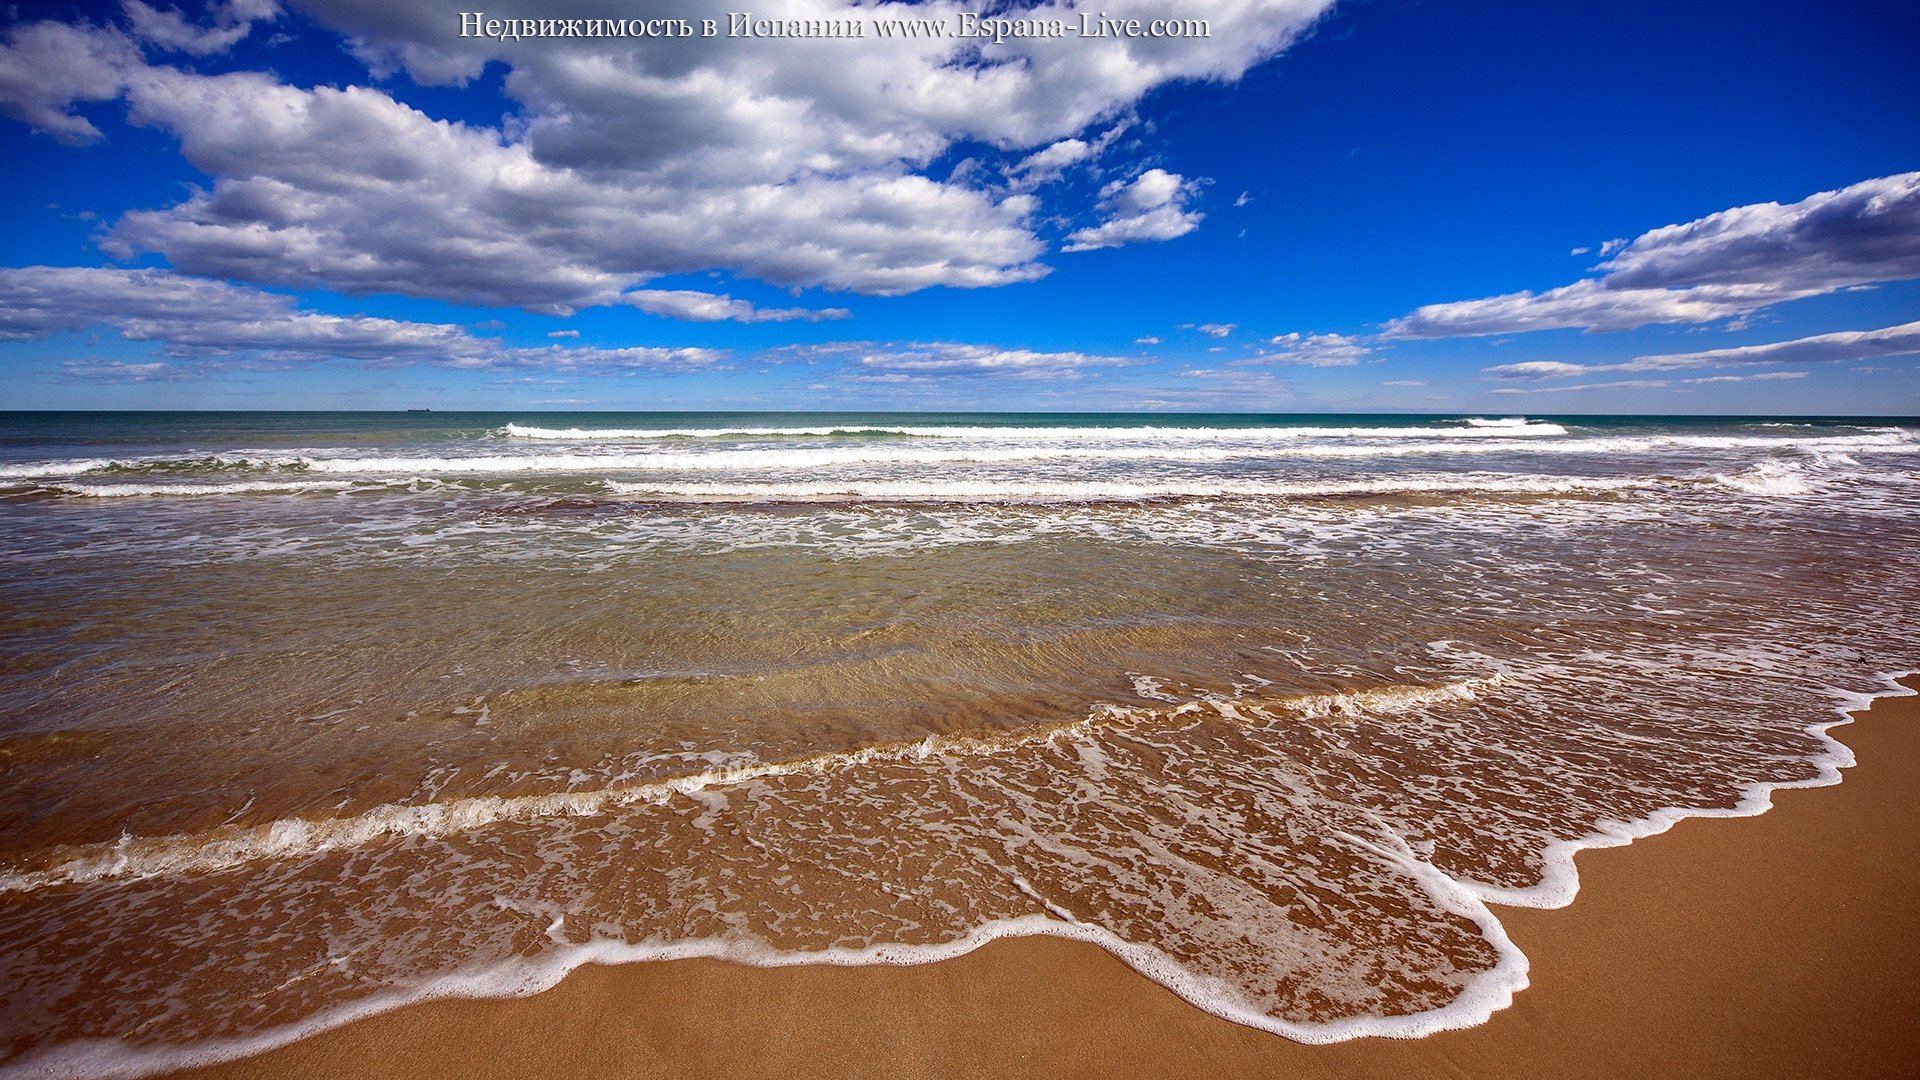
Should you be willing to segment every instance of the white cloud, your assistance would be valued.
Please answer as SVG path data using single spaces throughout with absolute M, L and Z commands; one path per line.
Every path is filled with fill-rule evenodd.
M 123 71 L 140 63 L 138 47 L 122 34 L 110 31 L 96 32 L 51 21 L 15 26 L 0 54 L 0 111 L 69 144 L 80 144 L 97 140 L 102 134 L 89 120 L 72 112 L 75 103 L 109 100 L 118 97 L 124 84 Z
M 1620 363 L 1584 365 L 1554 361 L 1531 361 L 1483 368 L 1484 373 L 1500 378 L 1537 379 L 1580 376 L 1608 372 L 1659 371 L 1731 366 L 1813 362 L 1846 362 L 1920 354 L 1920 321 L 1875 330 L 1838 332 L 1764 344 L 1682 353 L 1644 355 Z
M 66 360 L 60 364 L 60 380 L 66 382 L 111 383 L 138 382 L 173 382 L 186 381 L 191 377 L 189 373 L 161 362 L 135 363 L 101 360 Z
M 1088 159 L 1095 153 L 1092 143 L 1076 138 L 1069 138 L 1057 142 L 1023 159 L 1015 168 L 1015 172 L 1028 178 L 1033 182 L 1043 182 L 1057 177 L 1069 166 Z
M 1617 365 L 1585 365 L 1556 361 L 1529 361 L 1491 366 L 1483 369 L 1484 373 L 1498 378 L 1515 379 L 1546 379 L 1562 377 L 1574 377 L 1590 374 L 1598 370 L 1608 371 L 1621 370 Z
M 820 345 L 808 350 L 814 355 L 841 355 L 859 372 L 926 376 L 937 375 L 1037 377 L 1071 377 L 1081 369 L 1135 365 L 1140 360 L 1072 351 L 1044 351 L 955 342 L 855 343 Z
M 190 162 L 223 179 L 174 208 L 127 213 L 114 229 L 107 248 L 118 255 L 154 250 L 188 273 L 300 287 L 329 287 L 352 293 L 386 292 L 566 313 L 584 306 L 617 302 L 627 287 L 659 275 L 725 266 L 782 286 L 818 285 L 878 294 L 906 293 L 932 285 L 992 285 L 1041 276 L 1040 245 L 1027 230 L 1031 196 L 999 199 L 913 175 L 867 174 L 849 178 L 802 177 L 785 184 L 688 190 L 544 167 L 524 144 L 504 144 L 496 132 L 438 121 L 364 88 L 298 90 L 249 73 L 207 78 L 157 70 L 128 87 L 134 120 L 174 129 Z
M 21 341 L 42 338 L 55 333 L 83 330 L 105 322 L 122 323 L 191 322 L 205 319 L 248 320 L 282 317 L 292 308 L 290 298 L 162 271 L 38 266 L 0 269 L 0 340 Z
M 799 320 L 817 321 L 849 318 L 850 312 L 843 308 L 810 309 L 804 308 L 759 308 L 749 302 L 721 295 L 689 290 L 640 290 L 620 295 L 619 302 L 653 314 L 693 321 L 707 322 L 729 320 L 747 323 L 774 322 Z
M 1682 379 L 1683 384 L 1714 384 L 1753 381 L 1793 380 L 1803 378 L 1808 374 L 1803 371 L 1783 371 L 1740 375 L 1728 375 Z
M 684 371 L 711 369 L 726 355 L 721 351 L 703 348 L 643 347 L 608 348 L 551 345 L 542 347 L 516 348 L 486 348 L 474 354 L 437 362 L 436 366 L 475 370 L 535 369 L 547 372 L 593 374 Z
M 1009 170 L 1012 186 L 1017 190 L 1028 190 L 1059 179 L 1074 166 L 1089 165 L 1102 156 L 1118 138 L 1133 126 L 1131 119 L 1122 119 L 1091 139 L 1069 138 L 1059 140 L 1021 159 Z
M 1626 330 L 1653 323 L 1699 323 L 1740 314 L 1791 297 L 1775 288 L 1757 285 L 1704 287 L 1689 289 L 1611 289 L 1603 279 L 1590 279 L 1540 293 L 1521 292 L 1475 300 L 1425 306 L 1382 327 L 1384 337 L 1427 338 L 1474 336 L 1568 328 L 1608 331 Z
M 1920 171 L 1860 182 L 1840 190 L 1817 194 L 1792 205 L 1765 203 L 1730 209 L 1690 223 L 1651 230 L 1618 252 L 1606 266 L 1608 279 L 1619 287 L 1763 286 L 1793 292 L 1827 292 L 1857 284 L 1920 277 Z
M 1253 364 L 1293 364 L 1317 367 L 1355 366 L 1375 351 L 1354 337 L 1332 333 L 1305 335 L 1295 332 L 1268 339 L 1267 344 L 1279 347 L 1277 351 L 1264 351 L 1240 363 Z
M 1637 357 L 1620 370 L 1641 370 L 1759 364 L 1815 362 L 1844 362 L 1920 354 L 1920 321 L 1872 330 L 1837 332 L 1763 344 L 1672 354 L 1663 354 Z
M 291 297 L 165 271 L 98 268 L 25 267 L 0 269 L 0 340 L 23 341 L 105 326 L 131 341 L 162 343 L 168 357 L 273 366 L 344 359 L 380 366 L 426 365 L 474 370 L 540 367 L 558 371 L 682 370 L 712 366 L 726 355 L 711 349 L 562 347 L 510 348 L 496 339 L 476 337 L 458 325 L 410 322 L 365 316 L 342 316 L 296 310 Z
M 1148 91 L 1178 80 L 1232 81 L 1297 38 L 1332 0 L 1198 0 L 1177 13 L 1210 20 L 1211 38 L 983 43 L 953 39 L 877 42 L 604 38 L 560 42 L 459 37 L 461 0 L 302 0 L 301 9 L 342 35 L 378 76 L 403 71 L 420 83 L 462 83 L 499 61 L 515 114 L 497 127 L 437 120 L 369 86 L 293 88 L 260 71 L 209 76 L 149 62 L 122 29 L 37 23 L 14 29 L 0 55 L 0 108 L 57 137 L 82 142 L 100 134 L 72 106 L 125 95 L 132 121 L 170 131 L 211 185 L 178 204 L 126 214 L 110 234 L 115 253 L 156 252 L 187 273 L 272 285 L 390 293 L 558 312 L 611 302 L 661 276 L 717 269 L 775 284 L 893 295 L 934 286 L 985 287 L 1044 276 L 1039 200 L 971 179 L 967 169 L 938 180 L 926 172 L 957 143 L 974 142 L 1040 171 L 1098 151 Z M 1179 236 L 1198 224 L 1186 182 L 1159 169 L 1102 198 L 1103 223 L 1068 237 L 1071 250 Z M 151 4 L 128 8 L 127 21 L 156 48 L 211 49 L 271 4 L 227 5 L 203 28 Z M 778 14 L 797 17 L 951 16 L 978 6 L 959 0 L 917 5 L 786 0 Z M 727 18 L 722 0 L 632 3 L 579 0 L 566 16 Z M 1170 15 L 1164 0 L 1114 0 L 1102 7 L 1115 17 Z M 1025 14 L 1071 17 L 1068 0 L 1053 0 Z
M 1280 384 L 1278 378 L 1269 372 L 1251 372 L 1212 368 L 1188 368 L 1175 373 L 1178 378 L 1195 379 L 1240 386 L 1272 386 Z
M 276 0 L 230 0 L 212 5 L 208 26 L 199 26 L 189 22 L 179 10 L 171 7 L 158 8 L 138 0 L 123 0 L 122 6 L 130 27 L 137 37 L 162 48 L 202 56 L 225 52 L 249 34 L 255 22 L 276 19 L 280 13 Z
M 1150 335 L 1134 339 L 1135 344 L 1152 346 L 1162 344 L 1162 339 L 1156 336 Z
M 1625 244 L 1603 244 L 1602 276 L 1539 293 L 1525 292 L 1423 307 L 1384 326 L 1387 336 L 1423 338 L 1465 336 L 1573 327 L 1602 331 L 1623 330 L 1654 323 L 1696 323 L 1749 313 L 1774 303 L 1828 293 L 1861 285 L 1920 277 L 1920 171 L 1867 180 L 1839 190 L 1820 193 L 1793 204 L 1764 203 L 1730 209 L 1687 223 L 1652 230 Z
M 1493 394 L 1509 395 L 1616 390 L 1639 390 L 1663 388 L 1670 385 L 1667 380 L 1625 380 L 1618 381 L 1548 387 L 1523 388 L 1505 387 L 1488 391 Z
M 1137 242 L 1169 240 L 1186 234 L 1197 228 L 1204 215 L 1187 207 L 1197 193 L 1198 185 L 1164 169 L 1152 168 L 1130 182 L 1115 181 L 1103 188 L 1101 208 L 1108 218 L 1100 224 L 1077 230 L 1068 236 L 1062 250 L 1072 252 L 1101 249 Z
M 1051 380 L 1079 380 L 1095 369 L 1133 366 L 1147 362 L 1141 359 L 1071 351 L 1048 351 L 951 341 L 843 341 L 811 345 L 793 345 L 770 349 L 759 355 L 768 362 L 838 363 L 841 381 L 869 384 L 934 387 L 960 379 L 981 378 L 1039 383 Z
M 1224 338 L 1228 336 L 1237 328 L 1237 324 L 1231 323 L 1206 323 L 1197 325 L 1192 328 L 1203 334 L 1216 338 Z
M 1403 380 L 1386 380 L 1380 384 L 1384 386 L 1407 387 L 1420 387 L 1428 385 L 1425 381 L 1421 380 L 1401 379 Z
M 858 43 L 746 39 L 580 40 L 559 49 L 540 41 L 505 42 L 456 36 L 459 10 L 474 8 L 464 0 L 418 0 L 403 6 L 366 0 L 307 0 L 305 7 L 352 36 L 361 55 L 389 68 L 405 68 L 421 81 L 455 82 L 476 75 L 487 60 L 503 60 L 513 68 L 512 94 L 533 108 L 532 135 L 543 159 L 558 164 L 628 167 L 695 158 L 757 170 L 817 159 L 821 171 L 931 158 L 962 137 L 1008 150 L 1032 150 L 1072 136 L 1124 110 L 1155 86 L 1179 79 L 1231 80 L 1286 46 L 1330 5 L 1326 0 L 1197 0 L 1170 11 L 1166 0 L 1113 0 L 1101 7 L 1117 17 L 1189 16 L 1209 19 L 1212 36 L 1192 39 L 1089 39 L 1069 43 L 1016 40 L 995 45 L 950 38 L 882 41 L 871 29 Z M 904 15 L 949 19 L 981 8 L 964 0 L 937 0 L 916 4 L 787 0 L 755 11 L 784 17 L 874 20 Z M 581 0 L 566 11 L 571 16 L 725 18 L 742 5 L 718 0 Z M 1060 0 L 1029 5 L 1022 15 L 1073 20 L 1073 3 Z

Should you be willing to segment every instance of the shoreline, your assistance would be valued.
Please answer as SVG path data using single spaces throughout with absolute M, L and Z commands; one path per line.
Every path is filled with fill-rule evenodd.
M 707 958 L 577 968 L 551 990 L 519 999 L 438 999 L 363 1018 L 253 1056 L 167 1074 L 196 1080 L 343 1074 L 365 1076 L 664 1076 L 717 1067 L 739 1075 L 982 1076 L 1021 1072 L 1091 1076 L 1182 1069 L 1234 1075 L 1367 1076 L 1387 1073 L 1588 1076 L 1648 1073 L 1736 1076 L 1887 1072 L 1920 1032 L 1920 989 L 1906 977 L 1920 962 L 1920 909 L 1904 901 L 1920 889 L 1920 696 L 1884 696 L 1827 732 L 1854 752 L 1845 782 L 1774 799 L 1773 811 L 1708 825 L 1674 827 L 1581 860 L 1579 901 L 1561 909 L 1498 906 L 1499 919 L 1530 962 L 1530 986 L 1484 1024 L 1410 1040 L 1370 1038 L 1309 1046 L 1219 1019 L 1192 1006 L 1096 946 L 1055 937 L 1003 938 L 957 958 L 916 966 L 758 968 Z

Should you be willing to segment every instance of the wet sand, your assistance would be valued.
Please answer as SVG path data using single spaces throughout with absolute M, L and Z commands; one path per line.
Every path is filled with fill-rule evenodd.
M 364 1020 L 252 1058 L 175 1075 L 199 1078 L 344 1076 L 489 1078 L 723 1075 L 800 1077 L 1175 1076 L 1771 1077 L 1904 1075 L 1920 1037 L 1920 697 L 1882 699 L 1862 721 L 1833 731 L 1860 759 L 1839 787 L 1775 792 L 1775 810 L 1754 819 L 1694 819 L 1627 847 L 1582 853 L 1580 897 L 1562 911 L 1498 909 L 1512 937 L 1532 960 L 1532 986 L 1482 1027 L 1408 1041 L 1369 1039 L 1311 1047 L 1210 1017 L 1091 946 L 1048 938 L 999 941 L 959 959 L 919 967 L 754 969 L 705 959 L 582 969 L 548 992 L 515 1001 L 433 1001 Z

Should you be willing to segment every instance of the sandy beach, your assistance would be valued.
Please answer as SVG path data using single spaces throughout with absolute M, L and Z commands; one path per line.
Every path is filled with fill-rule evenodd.
M 1882 698 L 1859 722 L 1834 730 L 1860 760 L 1840 786 L 1776 792 L 1776 809 L 1755 819 L 1694 819 L 1627 847 L 1583 853 L 1581 896 L 1562 911 L 1499 909 L 1512 937 L 1532 960 L 1532 986 L 1484 1026 L 1411 1041 L 1365 1039 L 1329 1046 L 1306 1046 L 1209 1017 L 1092 946 L 1046 938 L 998 941 L 960 959 L 919 967 L 757 969 L 703 960 L 580 969 L 553 990 L 522 1000 L 429 1002 L 366 1020 L 248 1059 L 176 1075 L 197 1078 L 350 1075 L 372 1077 L 668 1076 L 712 1072 L 738 1076 L 1267 1075 L 1314 1077 L 1401 1075 L 1610 1077 L 1624 1075 L 1718 1076 L 1893 1075 L 1907 1065 L 1920 1027 L 1920 904 L 1920 697 Z

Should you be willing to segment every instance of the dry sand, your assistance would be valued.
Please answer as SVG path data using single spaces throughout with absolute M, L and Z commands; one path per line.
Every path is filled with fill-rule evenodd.
M 1834 730 L 1861 760 L 1839 787 L 1776 792 L 1776 809 L 1756 819 L 1690 819 L 1664 835 L 1580 855 L 1582 890 L 1572 907 L 1556 911 L 1500 909 L 1513 940 L 1533 959 L 1532 986 L 1482 1027 L 1410 1041 L 1369 1039 L 1308 1047 L 1210 1017 L 1089 945 L 1051 939 L 1002 940 L 964 957 L 924 967 L 754 969 L 704 959 L 579 970 L 552 990 L 523 1000 L 430 1002 L 374 1017 L 259 1056 L 179 1076 L 214 1077 L 593 1077 L 717 1075 L 733 1077 L 1237 1076 L 1698 1077 L 1906 1076 L 1920 1063 L 1920 700 L 1882 699 L 1863 722 Z

